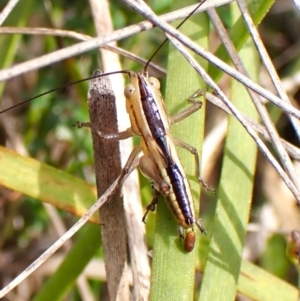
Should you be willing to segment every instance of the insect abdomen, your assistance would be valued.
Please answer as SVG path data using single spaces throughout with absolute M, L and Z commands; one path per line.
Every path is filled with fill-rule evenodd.
M 187 182 L 184 177 L 181 173 L 180 170 L 176 164 L 172 165 L 168 165 L 166 169 L 171 184 L 172 190 L 168 198 L 169 204 L 179 223 L 182 227 L 187 228 L 191 227 L 195 223 L 193 203 L 191 204 L 192 199 L 189 195 L 187 189 L 190 189 Z

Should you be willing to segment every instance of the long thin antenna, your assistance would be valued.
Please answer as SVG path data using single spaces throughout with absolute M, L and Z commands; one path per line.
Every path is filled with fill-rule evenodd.
M 155 56 L 166 43 L 167 43 L 168 39 L 166 38 L 163 42 L 156 50 L 151 56 L 150 58 L 145 65 L 144 70 L 144 72 L 146 72 L 150 63 Z M 182 22 L 175 28 L 178 29 L 179 29 L 198 9 L 202 4 L 206 2 L 206 0 L 202 0 L 197 7 L 190 12 L 188 16 L 186 16 Z
M 0 114 L 4 113 L 15 108 L 20 106 L 24 104 L 40 97 L 51 93 L 74 85 L 85 81 L 104 76 L 109 75 L 121 73 L 128 74 L 131 72 L 128 70 L 118 70 L 120 71 L 115 71 L 99 75 L 100 76 L 91 76 L 74 82 L 66 84 L 62 86 L 57 87 L 42 93 L 30 98 L 23 101 L 19 103 L 1 111 L 0 110 Z
M 25 100 L 17 104 L 3 110 L 0 113 L 1 114 L 20 106 L 33 100 L 51 93 L 74 85 L 95 78 L 95 76 L 91 76 L 77 81 L 75 82 L 69 83 L 52 89 Z M 146 72 L 149 66 L 149 65 L 154 57 L 166 43 L 168 41 L 167 37 L 164 41 L 156 50 L 151 56 L 150 58 L 145 65 L 144 70 L 144 72 Z M 185 17 L 183 21 L 176 27 L 176 29 L 180 28 L 199 8 L 202 4 L 206 2 L 206 0 L 202 0 L 197 7 L 190 12 L 187 17 Z M 117 74 L 120 73 L 128 74 L 131 72 L 127 70 L 119 70 L 121 71 L 108 72 L 110 73 L 102 74 L 96 77 L 101 77 L 107 75 Z

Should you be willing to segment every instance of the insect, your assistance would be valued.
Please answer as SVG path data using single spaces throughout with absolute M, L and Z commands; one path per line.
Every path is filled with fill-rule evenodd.
M 179 140 L 173 138 L 170 129 L 171 124 L 180 121 L 201 108 L 201 103 L 192 99 L 188 100 L 193 103 L 191 107 L 170 118 L 166 112 L 161 94 L 159 89 L 160 85 L 156 78 L 149 77 L 147 71 L 137 72 L 128 72 L 130 84 L 126 86 L 124 93 L 126 98 L 126 107 L 130 117 L 131 123 L 131 128 L 123 132 L 106 134 L 98 132 L 101 138 L 118 140 L 127 138 L 133 135 L 137 135 L 141 137 L 141 143 L 133 152 L 135 157 L 138 152 L 142 151 L 143 155 L 139 161 L 139 166 L 142 173 L 153 182 L 154 188 L 166 197 L 169 206 L 181 227 L 188 230 L 188 232 L 193 232 L 193 227 L 195 223 L 203 234 L 206 231 L 195 216 L 193 197 L 184 170 L 176 152 L 175 145 L 184 148 L 189 151 L 195 156 L 196 166 L 196 177 L 203 184 L 206 189 L 210 189 L 201 179 L 199 173 L 199 158 L 196 149 Z M 190 252 L 193 248 L 193 243 L 192 234 L 188 234 L 185 238 L 185 250 Z M 156 195 L 143 218 L 143 222 L 149 210 L 154 210 L 157 200 Z M 127 173 L 127 166 L 122 172 Z M 131 161 L 127 164 L 130 165 Z
M 179 225 L 191 232 L 195 223 L 202 233 L 206 231 L 197 219 L 195 215 L 192 193 L 183 168 L 176 151 L 175 146 L 182 147 L 189 151 L 195 156 L 196 166 L 196 176 L 199 181 L 203 183 L 204 187 L 208 188 L 201 179 L 199 173 L 199 158 L 196 150 L 180 140 L 173 139 L 170 129 L 171 124 L 178 122 L 200 109 L 201 103 L 191 99 L 192 107 L 178 114 L 171 118 L 167 115 L 159 89 L 160 85 L 157 79 L 148 76 L 147 68 L 147 64 L 144 71 L 136 73 L 132 72 L 128 72 L 130 84 L 125 89 L 125 94 L 127 101 L 127 108 L 131 121 L 131 129 L 125 132 L 107 135 L 99 132 L 99 136 L 106 139 L 124 139 L 135 134 L 142 137 L 140 149 L 144 154 L 140 160 L 140 169 L 143 174 L 152 181 L 156 190 L 166 197 L 168 204 L 178 221 Z M 185 250 L 192 251 L 191 234 L 185 236 L 185 245 L 189 245 Z M 148 208 L 154 209 L 156 204 L 157 198 L 155 197 Z M 148 209 L 143 219 L 144 220 L 149 210 Z
M 185 250 L 189 252 L 193 249 L 195 241 L 195 234 L 193 231 L 193 224 L 200 225 L 195 217 L 194 206 L 189 184 L 186 178 L 185 172 L 177 156 L 175 145 L 180 145 L 171 137 L 170 128 L 171 122 L 174 123 L 181 120 L 182 115 L 175 117 L 170 121 L 166 113 L 159 89 L 158 81 L 148 77 L 147 71 L 139 73 L 129 73 L 130 80 L 134 87 L 140 89 L 140 83 L 143 89 L 153 88 L 152 92 L 155 103 L 162 107 L 157 111 L 157 118 L 151 119 L 151 118 L 141 122 L 143 128 L 145 125 L 149 127 L 148 135 L 151 131 L 152 138 L 147 137 L 147 133 L 144 133 L 147 143 L 144 149 L 146 155 L 141 161 L 141 169 L 143 173 L 151 179 L 156 190 L 163 194 L 169 202 L 169 205 L 180 223 L 188 232 L 182 231 L 182 236 L 184 239 L 184 244 Z M 183 201 L 182 209 L 176 210 L 177 202 L 178 198 Z M 128 99 L 133 99 L 134 97 L 127 86 Z M 199 102 L 194 108 L 200 109 Z M 155 209 L 156 202 L 151 203 Z M 199 230 L 204 231 L 202 225 Z M 152 134 L 158 129 L 159 130 L 156 134 Z M 156 111 L 150 110 L 151 114 Z M 144 109 L 142 114 L 148 110 Z M 148 160 L 149 156 L 152 159 Z

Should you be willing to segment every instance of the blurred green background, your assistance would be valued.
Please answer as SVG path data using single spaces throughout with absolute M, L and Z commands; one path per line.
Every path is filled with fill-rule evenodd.
M 94 184 L 92 144 L 91 138 L 86 129 L 78 129 L 73 125 L 78 121 L 88 121 L 88 114 L 86 104 L 87 82 L 67 89 L 63 89 L 28 103 L 0 117 L 0 144 L 16 149 L 22 153 L 79 177 Z M 11 275 L 15 275 L 32 261 L 40 251 L 44 250 L 53 237 L 49 218 L 41 203 L 0 187 L 0 246 L 3 254 L 9 258 Z M 8 107 L 35 95 L 70 82 L 90 76 L 95 68 L 101 68 L 98 49 L 90 52 L 15 78 L 1 84 L 0 88 L 2 109 Z M 291 1 L 282 0 L 277 2 L 259 27 L 263 40 L 281 77 L 290 78 L 297 73 L 300 65 L 299 57 L 300 47 L 298 30 L 300 26 L 300 12 L 294 8 Z M 66 29 L 94 36 L 95 30 L 88 2 L 78 1 L 44 1 L 28 0 L 19 3 L 2 26 L 44 27 Z M 76 43 L 73 39 L 47 36 L 13 35 L 1 34 L 0 39 L 1 50 L 0 63 L 1 69 Z M 297 272 L 285 256 L 286 240 L 286 233 L 279 233 L 280 226 L 273 234 L 267 235 L 265 241 L 255 242 L 265 247 L 255 249 L 261 252 L 251 254 L 252 260 L 263 268 L 295 285 L 297 281 Z M 164 35 L 156 29 L 145 33 L 138 34 L 119 42 L 119 46 L 147 59 L 164 39 Z M 112 17 L 116 29 L 142 21 L 142 17 L 134 13 L 119 1 L 110 1 Z M 259 158 L 260 165 L 255 184 L 251 221 L 259 224 L 262 210 L 269 201 L 265 194 L 259 171 L 264 168 L 263 158 Z M 270 108 L 271 115 L 283 137 L 294 144 L 299 145 L 288 119 L 277 109 Z M 162 14 L 171 10 L 172 0 L 149 0 L 147 2 L 157 14 Z M 142 179 L 141 191 L 145 204 L 149 203 L 150 194 L 148 182 Z M 121 58 L 124 69 L 137 70 L 142 69 L 140 65 L 125 58 Z M 163 67 L 166 66 L 167 46 L 155 58 L 155 62 Z M 67 227 L 73 224 L 76 218 L 60 210 L 60 215 Z M 205 201 L 207 216 L 203 219 L 209 223 L 210 214 L 213 210 L 214 202 Z M 225 23 L 231 18 L 226 6 L 218 10 Z M 76 289 L 64 300 L 80 300 Z M 292 93 L 294 102 L 298 106 L 299 90 L 296 86 Z M 208 107 L 208 133 L 215 121 L 211 115 Z M 220 170 L 216 169 L 211 177 L 217 185 Z M 215 34 L 212 27 L 211 32 L 212 49 L 217 44 Z M 154 215 L 150 213 L 147 225 L 149 229 L 153 227 Z M 6 280 L 5 275 L 0 272 L 1 287 Z M 93 285 L 95 292 L 99 292 L 98 282 L 94 281 Z M 150 229 L 148 242 L 151 248 L 152 238 Z M 0 0 L 1 11 L 7 2 Z M 221 156 L 218 164 L 220 168 Z M 255 239 L 249 240 L 252 244 Z M 105 295 L 105 289 L 101 292 Z

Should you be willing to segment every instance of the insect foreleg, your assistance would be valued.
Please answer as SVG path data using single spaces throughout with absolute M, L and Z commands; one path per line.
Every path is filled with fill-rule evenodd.
M 195 162 L 195 174 L 196 178 L 202 185 L 207 191 L 214 191 L 214 189 L 206 183 L 204 181 L 201 177 L 200 174 L 200 166 L 199 155 L 197 149 L 193 147 L 185 142 L 176 138 L 173 138 L 175 145 L 188 151 L 194 156 Z
M 183 120 L 197 111 L 202 108 L 202 103 L 201 101 L 197 101 L 195 98 L 202 95 L 202 91 L 200 90 L 198 90 L 191 96 L 186 100 L 191 103 L 192 103 L 192 106 L 170 117 L 170 123 L 172 124 L 177 123 Z
M 116 133 L 106 134 L 100 131 L 97 131 L 97 134 L 100 138 L 108 140 L 124 140 L 129 138 L 135 135 L 135 134 L 130 127 L 124 131 Z

